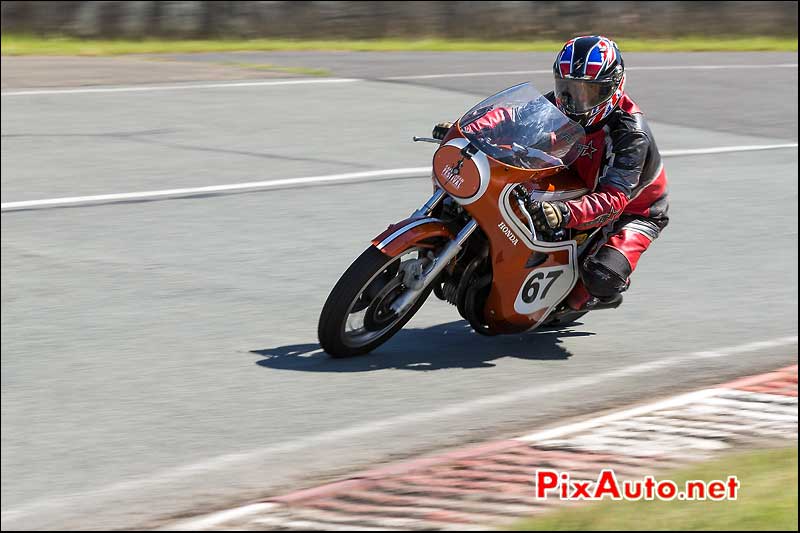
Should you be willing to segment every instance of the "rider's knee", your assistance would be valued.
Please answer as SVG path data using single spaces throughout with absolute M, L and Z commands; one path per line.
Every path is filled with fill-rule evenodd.
M 596 254 L 588 258 L 583 264 L 582 278 L 588 292 L 593 296 L 601 300 L 613 299 L 628 288 L 630 283 L 629 278 L 632 271 L 627 258 L 617 249 L 604 245 Z

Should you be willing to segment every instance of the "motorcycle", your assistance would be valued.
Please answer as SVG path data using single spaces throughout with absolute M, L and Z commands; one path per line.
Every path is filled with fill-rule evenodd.
M 347 357 L 368 353 L 387 341 L 412 318 L 431 293 L 457 307 L 458 311 L 477 333 L 490 336 L 568 324 L 586 313 L 571 310 L 564 301 L 579 279 L 579 261 L 590 251 L 601 231 L 583 232 L 565 229 L 547 233 L 536 230 L 525 204 L 533 200 L 569 200 L 589 193 L 583 181 L 568 167 L 588 148 L 581 144 L 585 134 L 581 126 L 572 121 L 528 82 L 503 90 L 474 106 L 440 139 L 414 137 L 415 141 L 439 143 L 432 162 L 434 194 L 407 219 L 391 225 L 353 262 L 333 288 L 321 312 L 318 328 L 320 346 L 333 357 Z M 475 122 L 498 107 L 507 111 L 503 138 L 494 138 L 495 130 L 476 129 Z

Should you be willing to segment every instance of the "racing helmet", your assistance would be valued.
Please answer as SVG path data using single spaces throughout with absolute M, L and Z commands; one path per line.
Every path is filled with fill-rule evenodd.
M 557 107 L 571 119 L 587 128 L 601 126 L 608 115 L 613 111 L 623 94 L 625 78 L 623 59 L 616 43 L 604 36 L 581 36 L 569 40 L 557 55 L 553 68 L 555 79 L 555 102 Z

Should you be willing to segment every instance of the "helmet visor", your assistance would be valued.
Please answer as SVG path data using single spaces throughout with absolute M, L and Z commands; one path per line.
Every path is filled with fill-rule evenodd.
M 616 89 L 616 85 L 613 80 L 593 81 L 582 80 L 566 78 L 567 79 L 556 78 L 555 83 L 555 95 L 559 100 L 564 109 L 568 112 L 577 114 L 586 113 L 611 97 Z

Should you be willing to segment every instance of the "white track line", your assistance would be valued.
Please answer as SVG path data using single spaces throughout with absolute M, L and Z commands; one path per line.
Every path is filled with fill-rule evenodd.
M 768 349 L 784 345 L 788 343 L 796 343 L 799 337 L 795 336 L 793 337 L 786 337 L 765 341 L 755 342 L 738 346 L 737 349 L 737 353 L 744 353 Z M 712 358 L 724 357 L 730 355 L 723 348 L 722 350 L 706 351 L 694 354 L 699 357 Z
M 703 155 L 737 152 L 744 152 L 768 150 L 792 148 L 798 148 L 798 143 L 787 143 L 764 145 L 752 145 L 730 146 L 690 149 L 661 150 L 661 156 L 668 157 L 680 156 Z
M 385 179 L 429 176 L 431 172 L 430 167 L 403 168 L 283 179 L 229 184 L 124 193 L 119 193 L 10 202 L 0 204 L 1 212 L 39 208 L 56 207 L 155 199 L 171 197 L 181 197 L 242 191 L 258 191 L 318 184 L 367 181 Z M 798 147 L 798 143 L 785 143 L 781 144 L 732 146 L 691 149 L 665 150 L 661 152 L 664 157 L 668 157 L 768 150 Z
M 229 521 L 240 519 L 274 509 L 277 505 L 273 503 L 256 503 L 214 513 L 166 527 L 158 530 L 181 531 L 199 531 L 217 527 Z
M 173 90 L 208 89 L 279 86 L 284 85 L 307 85 L 333 83 L 348 83 L 373 81 L 368 79 L 354 78 L 334 78 L 314 79 L 302 78 L 296 79 L 218 83 L 191 83 L 176 85 L 151 85 L 108 87 L 80 87 L 57 89 L 32 89 L 7 91 L 0 93 L 2 97 L 9 96 L 65 95 L 74 94 L 100 93 L 143 92 Z M 551 69 L 500 71 L 433 74 L 429 75 L 411 75 L 374 78 L 378 81 L 392 81 L 480 77 L 543 74 L 552 73 Z M 675 65 L 628 67 L 629 71 L 694 70 L 760 69 L 771 68 L 798 68 L 798 63 L 782 63 L 757 65 L 750 64 L 712 65 Z
M 64 94 L 105 93 L 132 92 L 168 91 L 177 90 L 233 88 L 296 85 L 323 84 L 352 83 L 364 80 L 352 78 L 325 78 L 323 79 L 293 79 L 262 81 L 252 81 L 221 83 L 199 83 L 175 85 L 152 85 L 109 87 L 97 87 L 77 88 L 7 91 L 0 93 L 3 96 L 59 95 Z
M 542 69 L 540 70 L 497 71 L 470 72 L 458 73 L 448 73 L 424 75 L 415 75 L 393 76 L 381 78 L 379 80 L 388 81 L 420 80 L 433 79 L 446 79 L 451 78 L 474 77 L 514 76 L 518 75 L 543 74 L 553 73 L 552 69 Z
M 467 416 L 476 411 L 508 405 L 565 392 L 584 389 L 612 380 L 652 374 L 655 370 L 684 365 L 697 360 L 698 355 L 707 351 L 675 355 L 638 364 L 510 392 L 471 400 L 424 412 L 400 415 L 305 437 L 245 452 L 222 455 L 198 462 L 157 472 L 147 477 L 115 483 L 107 486 L 75 494 L 36 500 L 2 512 L 3 529 L 11 529 L 11 521 L 22 521 L 29 516 L 79 505 L 83 502 L 118 501 L 127 494 L 138 491 L 148 491 L 156 487 L 193 478 L 206 476 L 211 472 L 255 464 L 264 464 L 267 459 L 289 453 L 304 453 L 308 450 L 318 450 L 349 439 L 365 438 L 383 431 L 406 431 L 416 428 L 422 423 Z M 753 350 L 754 342 L 711 350 L 725 357 Z M 774 348 L 797 345 L 797 336 L 759 341 Z
M 501 71 L 485 72 L 447 73 L 440 74 L 395 76 L 381 78 L 381 80 L 392 81 L 438 79 L 470 77 L 485 77 L 526 75 L 535 74 L 551 74 L 553 69 L 539 69 L 537 70 Z M 744 64 L 722 65 L 675 65 L 653 66 L 629 67 L 625 70 L 633 71 L 706 70 L 741 69 L 786 68 L 798 68 L 798 63 L 783 63 L 781 64 L 768 64 L 760 65 Z
M 153 199 L 168 197 L 180 197 L 228 192 L 243 191 L 247 190 L 252 191 L 291 187 L 303 185 L 337 182 L 356 182 L 362 180 L 371 180 L 404 177 L 417 177 L 424 174 L 430 174 L 431 167 L 404 168 L 361 172 L 263 181 L 185 188 L 87 196 L 69 197 L 4 203 L 0 204 L 2 211 L 8 211 L 39 207 L 65 206 L 83 204 Z
M 559 426 L 513 439 L 524 442 L 531 442 L 555 439 L 567 435 L 583 431 L 603 425 L 607 423 L 659 410 L 680 406 L 717 395 L 728 389 L 718 388 L 709 388 L 665 399 L 661 401 L 619 411 L 603 416 L 580 422 Z

